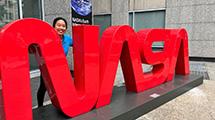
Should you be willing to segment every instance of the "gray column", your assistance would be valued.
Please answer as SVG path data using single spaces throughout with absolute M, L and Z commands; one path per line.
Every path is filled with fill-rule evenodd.
M 125 24 L 128 25 L 129 23 L 129 17 L 128 12 L 129 6 L 128 8 L 129 4 L 129 0 L 112 0 L 112 16 L 111 14 L 112 20 L 111 18 L 112 25 L 121 25 Z M 122 72 L 122 71 L 120 63 L 117 70 L 117 76 L 116 74 L 115 82 L 114 84 L 118 86 L 122 86 L 124 82 L 124 80 Z
M 112 0 L 112 22 L 111 20 L 113 26 L 114 25 L 118 25 L 125 24 L 129 24 L 129 22 L 128 17 L 129 19 L 128 11 L 129 7 L 128 9 L 129 4 L 129 0 Z

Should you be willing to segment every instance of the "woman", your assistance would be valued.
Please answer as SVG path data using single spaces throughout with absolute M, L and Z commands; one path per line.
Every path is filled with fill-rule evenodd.
M 65 33 L 67 29 L 67 22 L 64 18 L 60 17 L 56 17 L 58 18 L 55 18 L 53 22 L 53 26 L 57 33 L 60 37 L 62 40 L 62 46 L 64 50 L 65 55 L 67 55 L 69 50 L 69 47 L 73 45 L 73 41 L 70 36 L 65 34 Z M 43 79 L 42 74 L 40 77 L 40 84 L 37 94 L 38 107 L 44 106 L 43 105 L 43 103 L 45 95 L 46 89 Z

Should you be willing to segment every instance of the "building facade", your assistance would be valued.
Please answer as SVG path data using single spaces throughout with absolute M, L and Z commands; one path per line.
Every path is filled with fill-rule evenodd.
M 184 28 L 188 31 L 189 43 L 189 55 L 191 58 L 203 60 L 208 60 L 214 61 L 215 59 L 215 0 L 92 0 L 93 8 L 93 24 L 100 25 L 100 35 L 108 27 L 114 25 L 119 25 L 126 24 L 131 26 L 137 31 L 141 29 L 148 28 Z M 60 16 L 64 17 L 69 21 L 71 21 L 71 11 L 70 4 L 71 0 L 5 0 L 0 0 L 0 27 L 14 20 L 23 18 L 32 17 L 41 19 L 50 23 L 56 16 Z M 37 66 L 33 58 L 31 61 L 31 70 L 37 69 Z M 69 29 L 68 33 L 71 33 L 72 29 Z M 72 22 L 68 22 L 70 27 Z M 68 56 L 70 60 L 71 56 Z M 69 66 L 72 68 L 72 65 Z M 30 55 L 32 59 L 33 57 Z

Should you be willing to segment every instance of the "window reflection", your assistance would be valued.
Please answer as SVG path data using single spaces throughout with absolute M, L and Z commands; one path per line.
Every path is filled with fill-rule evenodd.
M 18 19 L 18 4 L 17 2 L 19 1 L 15 0 L 0 0 L 0 28 L 4 26 L 6 24 L 14 20 Z

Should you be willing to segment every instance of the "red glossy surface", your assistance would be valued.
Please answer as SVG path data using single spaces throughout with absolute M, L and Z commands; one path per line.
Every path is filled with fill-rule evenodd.
M 121 63 L 123 72 L 125 80 L 126 88 L 131 89 L 135 88 L 135 80 L 138 75 L 136 73 L 135 75 L 137 68 L 139 71 L 143 69 L 141 69 L 140 58 L 137 43 L 137 36 L 133 29 L 131 27 L 127 26 L 113 26 L 111 27 L 110 27 L 103 33 L 100 44 L 100 81 L 101 85 L 100 88 L 100 92 L 97 104 L 96 106 L 97 108 L 105 105 L 109 104 L 111 99 L 113 86 L 119 61 L 120 59 Z
M 35 54 L 40 66 L 49 95 L 53 104 L 67 115 L 71 117 L 88 111 L 93 108 L 93 107 L 96 102 L 98 94 L 99 74 L 99 65 L 98 34 L 98 28 L 96 29 L 92 26 L 74 28 L 74 38 L 76 42 L 74 43 L 75 51 L 75 62 L 77 62 L 81 65 L 76 65 L 75 68 L 76 74 L 75 83 L 73 82 L 61 44 L 61 40 L 53 28 L 45 22 L 34 19 L 25 19 L 23 20 L 15 21 L 2 29 L 0 35 L 0 52 L 2 87 L 3 105 L 5 119 L 10 120 L 19 120 L 32 119 L 32 104 L 30 88 L 29 63 L 28 52 L 29 45 L 30 47 L 30 51 Z M 77 44 L 79 42 L 82 44 Z
M 174 75 L 174 73 L 177 74 L 186 75 L 190 73 L 189 64 L 188 41 L 188 37 L 187 33 L 185 29 L 173 29 L 175 30 L 171 30 L 170 33 L 171 36 L 170 43 L 171 52 L 169 58 L 170 56 L 170 69 L 169 74 L 167 80 L 168 81 L 173 79 Z
M 144 30 L 140 30 L 137 34 L 139 39 L 138 43 L 140 51 L 141 59 L 142 63 L 149 64 L 153 66 L 152 72 L 140 74 L 139 77 L 136 82 L 136 87 L 137 85 L 136 91 L 139 92 L 156 86 L 163 83 L 166 79 L 168 75 L 169 69 L 169 51 L 170 53 L 169 45 L 170 47 L 169 41 L 170 37 L 167 30 L 163 29 L 148 29 Z M 162 51 L 153 51 L 152 48 L 152 43 L 158 41 L 163 41 L 164 45 L 164 47 Z M 140 73 L 139 71 L 138 75 Z
M 152 88 L 172 79 L 176 68 L 176 74 L 189 74 L 189 67 L 188 44 L 187 35 L 185 29 L 170 30 L 172 29 L 149 29 L 141 30 L 135 34 L 132 28 L 128 26 L 115 26 L 107 29 L 104 33 L 101 40 L 100 47 L 100 76 L 101 86 L 98 100 L 96 108 L 109 104 L 112 94 L 113 85 L 116 74 L 117 66 L 120 58 L 126 87 L 128 91 L 140 92 Z M 157 41 L 164 41 L 164 47 L 162 51 L 152 51 L 152 44 Z M 143 63 L 148 64 L 153 66 L 153 70 L 149 73 L 144 73 L 141 64 Z
M 175 72 L 177 74 L 189 74 L 188 38 L 185 29 L 150 29 L 142 30 L 136 33 L 131 27 L 125 25 L 109 27 L 103 34 L 99 46 L 98 33 L 98 27 L 94 26 L 73 26 L 74 52 L 74 63 L 75 81 L 71 77 L 66 58 L 61 44 L 61 40 L 54 29 L 49 25 L 41 20 L 33 19 L 24 19 L 22 20 L 15 21 L 3 27 L 0 31 L 0 78 L 2 81 L 2 93 L 3 105 L 3 119 L 14 120 L 32 119 L 32 110 L 29 68 L 29 60 L 28 56 L 29 52 L 35 54 L 37 60 L 41 71 L 50 97 L 53 104 L 65 114 L 71 117 L 90 111 L 94 106 L 99 107 L 109 104 L 111 99 L 113 86 L 119 61 L 120 60 L 127 90 L 131 91 L 140 92 L 159 85 L 166 81 L 171 80 Z M 157 52 L 153 51 L 151 47 L 153 43 L 157 41 L 164 41 L 164 50 Z M 146 74 L 142 69 L 142 62 L 153 66 L 152 72 Z

